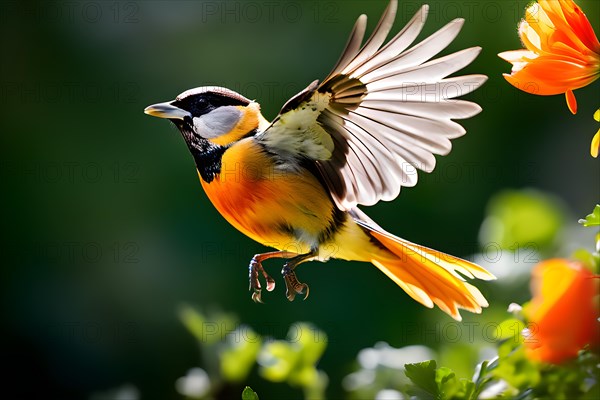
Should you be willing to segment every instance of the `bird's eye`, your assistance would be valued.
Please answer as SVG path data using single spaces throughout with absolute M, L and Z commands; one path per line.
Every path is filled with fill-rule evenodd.
M 210 101 L 202 96 L 189 96 L 183 99 L 179 99 L 172 103 L 173 105 L 183 109 L 190 112 L 192 116 L 197 117 L 205 114 L 209 112 L 214 108 L 211 104 Z
M 196 99 L 192 105 L 191 109 L 192 115 L 197 116 L 199 116 L 205 114 L 210 111 L 210 103 L 204 98 L 200 97 Z

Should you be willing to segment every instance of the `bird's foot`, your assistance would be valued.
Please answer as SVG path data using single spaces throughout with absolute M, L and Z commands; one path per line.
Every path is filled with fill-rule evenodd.
M 297 293 L 298 294 L 304 294 L 304 299 L 305 301 L 309 294 L 309 288 L 307 284 L 300 282 L 297 278 L 295 271 L 286 264 L 282 270 L 282 274 L 284 278 L 286 286 L 286 296 L 289 301 L 293 301 Z
M 269 292 L 274 290 L 275 286 L 275 281 L 272 277 L 268 275 L 264 269 L 260 260 L 259 261 L 256 256 L 252 258 L 249 267 L 249 281 L 250 285 L 249 290 L 253 291 L 251 296 L 253 301 L 259 303 L 263 303 L 261 295 L 262 287 L 259 280 L 258 273 L 260 272 L 266 280 L 266 288 Z

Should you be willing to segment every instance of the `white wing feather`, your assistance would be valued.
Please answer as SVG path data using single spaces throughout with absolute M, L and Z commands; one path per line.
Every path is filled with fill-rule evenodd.
M 343 210 L 353 209 L 357 204 L 372 205 L 381 200 L 392 200 L 397 197 L 402 186 L 414 186 L 417 182 L 417 169 L 429 172 L 435 167 L 435 155 L 446 155 L 451 149 L 451 140 L 465 134 L 464 128 L 452 120 L 468 118 L 482 111 L 477 104 L 455 98 L 471 92 L 483 84 L 488 78 L 482 75 L 447 77 L 470 64 L 482 50 L 477 46 L 438 58 L 432 59 L 455 39 L 463 25 L 463 19 L 454 20 L 424 40 L 409 48 L 423 28 L 428 12 L 428 5 L 422 6 L 404 28 L 385 45 L 384 43 L 393 24 L 397 9 L 397 0 L 392 0 L 366 43 L 361 47 L 366 28 L 366 16 L 362 15 L 358 18 L 345 49 L 333 70 L 319 86 L 315 83 L 286 103 L 279 116 L 268 128 L 257 136 L 270 150 L 293 162 L 294 158 L 307 158 L 315 161 L 338 207 Z

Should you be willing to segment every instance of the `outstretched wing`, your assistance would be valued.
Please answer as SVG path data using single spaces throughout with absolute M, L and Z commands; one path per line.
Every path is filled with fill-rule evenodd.
M 372 205 L 381 200 L 389 201 L 397 197 L 402 186 L 414 186 L 417 182 L 417 169 L 429 172 L 435 167 L 435 154 L 445 155 L 452 149 L 450 140 L 465 134 L 464 128 L 452 120 L 471 117 L 482 110 L 477 104 L 455 98 L 473 91 L 484 83 L 487 77 L 480 74 L 447 78 L 451 74 L 465 67 L 477 57 L 481 49 L 477 46 L 435 59 L 431 59 L 452 42 L 465 22 L 461 19 L 454 20 L 432 35 L 409 48 L 421 31 L 428 13 L 428 6 L 424 5 L 398 34 L 383 46 L 396 16 L 397 0 L 392 0 L 369 39 L 362 45 L 366 27 L 366 16 L 362 15 L 358 18 L 345 49 L 333 70 L 319 85 L 317 81 L 288 101 L 272 124 L 256 137 L 270 150 L 291 161 L 306 158 L 315 161 L 338 207 L 343 210 L 349 210 L 358 204 Z

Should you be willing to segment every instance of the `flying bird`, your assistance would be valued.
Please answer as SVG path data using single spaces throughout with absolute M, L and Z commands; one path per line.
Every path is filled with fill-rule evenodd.
M 308 295 L 309 287 L 297 278 L 296 269 L 302 263 L 315 260 L 324 262 L 331 258 L 369 262 L 375 265 L 414 299 L 430 309 L 435 305 L 455 319 L 460 320 L 459 308 L 478 313 L 488 304 L 482 293 L 465 279 L 496 279 L 488 271 L 473 263 L 408 241 L 388 233 L 357 207 L 395 199 L 403 188 L 417 184 L 417 170 L 432 171 L 436 162 L 435 155 L 447 155 L 451 149 L 451 140 L 465 134 L 464 128 L 453 120 L 472 117 L 482 110 L 476 103 L 455 99 L 478 88 L 488 79 L 482 75 L 448 76 L 470 64 L 482 49 L 473 47 L 438 58 L 433 58 L 451 43 L 459 33 L 464 21 L 457 18 L 419 43 L 412 45 L 423 28 L 429 8 L 424 4 L 402 30 L 385 44 L 396 15 L 397 1 L 391 0 L 368 41 L 363 44 L 367 18 L 364 14 L 359 17 L 337 64 L 325 79 L 313 82 L 287 102 L 273 121 L 269 122 L 262 116 L 259 103 L 226 88 L 209 86 L 187 90 L 171 101 L 152 105 L 144 110 L 146 114 L 170 120 L 180 131 L 194 159 L 201 183 L 209 199 L 226 220 L 247 236 L 264 245 L 278 250 L 254 255 L 249 266 L 250 288 L 254 302 L 262 302 L 261 275 L 269 292 L 275 289 L 275 280 L 267 274 L 261 263 L 272 258 L 286 259 L 282 272 L 286 287 L 286 296 L 291 302 L 297 294 Z

